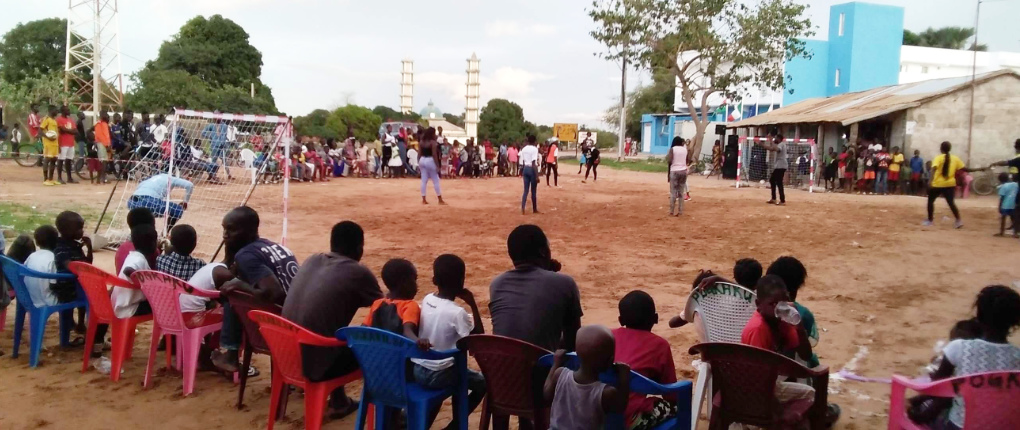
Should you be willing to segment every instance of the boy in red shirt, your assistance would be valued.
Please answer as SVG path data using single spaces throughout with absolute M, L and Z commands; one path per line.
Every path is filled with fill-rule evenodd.
M 780 303 L 788 303 L 793 306 L 784 282 L 777 275 L 767 275 L 760 279 L 756 287 L 757 296 L 756 300 L 757 310 L 744 328 L 741 338 L 741 343 L 779 353 L 794 351 L 802 357 L 811 357 L 812 353 L 807 333 L 802 324 L 793 326 L 777 318 L 776 309 Z M 780 377 L 775 386 L 775 395 L 782 408 L 782 423 L 789 425 L 795 425 L 802 422 L 805 414 L 814 402 L 815 391 L 811 386 L 792 382 L 785 382 L 786 377 Z
M 31 140 L 34 144 L 40 137 L 40 129 L 42 120 L 39 114 L 39 110 L 38 105 L 33 104 L 31 107 L 31 112 L 28 116 L 26 123 L 26 125 L 28 128 Z
M 629 365 L 632 370 L 660 384 L 676 383 L 676 372 L 669 342 L 650 331 L 659 320 L 652 297 L 644 291 L 637 290 L 629 293 L 623 297 L 619 303 L 619 321 L 622 327 L 613 330 L 613 336 L 616 340 L 615 355 L 617 361 Z M 628 430 L 651 429 L 677 415 L 677 400 L 674 395 L 665 398 L 655 397 L 648 397 L 642 394 L 630 393 L 625 413 Z
M 61 179 L 62 172 L 66 172 L 67 176 L 67 183 L 76 183 L 72 176 L 72 163 L 75 157 L 75 140 L 77 132 L 76 124 L 70 117 L 70 110 L 66 105 L 61 108 L 61 115 L 56 119 L 59 130 L 59 140 L 58 138 L 59 151 L 57 159 L 57 174 L 58 182 L 62 184 L 65 182 Z

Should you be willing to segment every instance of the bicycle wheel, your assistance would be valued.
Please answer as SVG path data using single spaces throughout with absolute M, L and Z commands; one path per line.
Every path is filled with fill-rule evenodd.
M 985 174 L 973 180 L 971 184 L 972 191 L 976 194 L 982 196 L 990 195 L 995 192 L 996 188 L 994 174 Z
M 18 154 L 12 155 L 20 166 L 25 167 L 31 167 L 41 165 L 42 158 L 41 149 L 40 147 L 34 144 L 21 144 L 18 148 Z
M 88 173 L 88 169 L 86 167 L 86 159 L 83 157 L 76 157 L 73 163 L 73 168 L 77 175 L 80 179 L 85 180 L 89 179 Z

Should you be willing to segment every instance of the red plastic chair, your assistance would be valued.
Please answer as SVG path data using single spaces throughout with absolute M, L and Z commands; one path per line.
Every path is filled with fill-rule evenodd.
M 238 373 L 239 377 L 239 387 L 237 405 L 237 410 L 242 408 L 247 376 L 253 353 L 263 354 L 269 356 L 271 352 L 256 323 L 249 319 L 248 314 L 251 310 L 260 310 L 279 316 L 282 312 L 282 306 L 275 304 L 268 304 L 255 298 L 248 293 L 236 289 L 226 295 L 231 308 L 236 314 L 243 327 L 243 359 Z M 284 401 L 281 411 L 285 410 L 286 406 Z
M 271 351 L 272 367 L 272 382 L 271 401 L 267 429 L 272 430 L 276 419 L 281 400 L 289 394 L 288 385 L 302 388 L 305 392 L 305 428 L 316 430 L 321 428 L 327 398 L 332 391 L 337 388 L 363 378 L 360 370 L 329 381 L 311 382 L 305 378 L 302 367 L 302 345 L 326 347 L 342 347 L 347 344 L 339 340 L 318 335 L 279 316 L 263 311 L 253 310 L 248 313 L 248 318 L 258 324 L 260 332 L 266 341 Z
M 742 423 L 775 430 L 781 427 L 779 403 L 774 394 L 775 385 L 780 376 L 796 378 L 811 378 L 813 387 L 816 391 L 814 402 L 807 414 L 811 429 L 827 429 L 826 416 L 827 402 L 828 368 L 824 366 L 817 369 L 810 369 L 782 355 L 763 349 L 736 343 L 703 343 L 692 346 L 688 352 L 692 355 L 701 355 L 702 359 L 710 364 L 714 391 L 721 396 L 719 407 L 714 408 L 710 421 L 710 429 L 727 429 L 731 423 Z
M 959 396 L 963 398 L 965 410 L 963 429 L 1020 429 L 1020 382 L 1020 370 L 1009 372 L 992 372 L 969 375 L 920 384 L 900 375 L 894 375 L 892 379 L 888 430 L 924 429 L 928 427 L 915 424 L 906 415 L 905 391 L 909 388 L 919 394 L 948 398 Z
M 222 313 L 205 313 L 201 321 L 189 317 L 186 321 L 180 309 L 180 296 L 184 294 L 214 299 L 219 297 L 219 291 L 207 291 L 195 288 L 184 281 L 164 273 L 153 271 L 139 271 L 132 274 L 132 279 L 140 286 L 152 309 L 154 320 L 149 356 L 143 384 L 146 388 L 150 385 L 154 363 L 158 354 L 157 349 L 161 335 L 176 335 L 178 366 L 182 365 L 183 383 L 183 395 L 188 397 L 194 390 L 194 382 L 198 364 L 198 356 L 203 337 L 220 330 L 222 325 Z
M 110 379 L 115 382 L 120 380 L 122 364 L 131 357 L 135 338 L 135 329 L 138 324 L 152 320 L 152 315 L 145 315 L 126 318 L 117 318 L 114 313 L 113 306 L 110 299 L 110 287 L 116 287 L 138 289 L 138 286 L 106 272 L 90 264 L 81 262 L 72 262 L 67 266 L 71 272 L 76 275 L 89 303 L 89 314 L 82 368 L 81 372 L 85 373 L 88 369 L 98 324 L 109 324 L 112 340 L 111 363 Z
M 537 372 L 539 359 L 551 352 L 532 344 L 508 337 L 492 335 L 470 335 L 457 342 L 458 349 L 468 352 L 477 362 L 485 378 L 487 393 L 482 406 L 480 430 L 488 430 L 493 415 L 499 420 L 502 428 L 508 428 L 510 415 L 531 420 L 537 429 L 544 429 L 548 427 L 548 410 L 542 399 L 541 391 L 544 380 Z M 548 369 L 539 371 L 545 373 Z

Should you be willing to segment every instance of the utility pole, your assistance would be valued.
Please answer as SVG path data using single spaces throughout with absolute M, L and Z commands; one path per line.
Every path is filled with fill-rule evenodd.
M 624 15 L 626 21 L 623 26 L 623 35 L 626 39 L 624 43 L 621 67 L 621 92 L 619 118 L 618 145 L 618 161 L 623 161 L 623 150 L 626 133 L 626 81 L 628 60 L 627 53 L 631 36 L 630 33 L 630 27 L 628 11 L 626 0 L 624 0 Z
M 978 37 L 979 19 L 982 0 L 977 0 L 974 31 L 974 41 L 972 47 L 972 72 L 970 90 L 969 124 L 968 131 L 967 165 L 971 164 L 973 144 L 973 132 L 975 112 L 976 78 L 976 68 Z

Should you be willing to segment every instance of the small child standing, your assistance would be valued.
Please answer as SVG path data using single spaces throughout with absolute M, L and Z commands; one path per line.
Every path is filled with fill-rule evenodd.
M 433 281 L 439 291 L 427 295 L 422 301 L 419 333 L 421 337 L 429 340 L 433 349 L 440 350 L 455 349 L 460 339 L 471 334 L 484 334 L 481 315 L 472 292 L 464 287 L 466 269 L 463 260 L 456 255 L 445 254 L 435 258 Z M 431 389 L 445 389 L 453 386 L 459 381 L 452 357 L 442 360 L 411 359 L 414 364 L 413 374 L 416 383 Z M 468 369 L 468 413 L 474 410 L 482 401 L 485 395 L 485 381 L 481 373 Z M 454 302 L 458 298 L 467 304 L 471 311 L 471 316 L 460 306 Z M 455 419 L 448 424 L 447 429 L 454 429 L 458 423 Z M 437 408 L 430 415 L 428 428 L 438 412 Z
M 614 363 L 615 341 L 612 332 L 604 326 L 598 325 L 583 326 L 577 331 L 576 340 L 577 355 L 580 363 L 579 369 L 575 371 L 563 368 L 567 351 L 561 349 L 556 351 L 552 368 L 545 381 L 543 389 L 545 402 L 551 402 L 549 428 L 560 430 L 589 430 L 602 428 L 606 413 L 625 413 L 629 396 L 630 368 L 626 364 Z M 618 375 L 618 387 L 613 387 L 599 381 L 599 374 L 613 367 Z
M 38 249 L 28 256 L 24 263 L 27 268 L 42 273 L 56 274 L 55 256 L 53 251 L 56 246 L 58 238 L 58 232 L 53 226 L 44 225 L 37 228 L 34 233 L 34 240 Z M 27 277 L 23 280 L 35 307 L 53 306 L 59 303 L 58 296 L 52 288 L 56 280 Z
M 98 185 L 102 183 L 101 178 L 101 173 L 102 165 L 99 159 L 98 149 L 94 131 L 89 130 L 86 134 L 85 140 L 87 160 L 87 166 L 90 178 L 90 183 Z
M 414 299 L 418 291 L 416 268 L 411 262 L 403 259 L 390 259 L 382 268 L 382 276 L 384 283 L 389 291 L 386 297 L 374 301 L 362 325 L 378 328 L 398 334 L 418 343 L 422 349 L 429 349 L 430 345 L 427 339 L 418 339 L 421 308 Z
M 651 332 L 652 327 L 659 322 L 653 298 L 644 291 L 632 291 L 623 297 L 619 303 L 619 321 L 622 327 L 612 330 L 616 343 L 615 352 L 616 360 L 627 365 L 636 372 L 660 384 L 669 384 L 677 382 L 674 362 L 669 342 L 657 335 Z M 677 399 L 674 395 L 664 398 L 631 393 L 626 409 L 625 416 L 628 429 L 635 430 L 652 429 L 677 415 Z
M 1001 173 L 997 176 L 1000 183 L 998 187 L 998 194 L 1000 197 L 999 212 L 1001 216 L 1000 221 L 1000 231 L 996 236 L 1000 237 L 1005 236 L 1006 224 L 1008 219 L 1013 222 L 1013 236 L 1016 237 L 1020 236 L 1020 226 L 1017 225 L 1016 206 L 1017 194 L 1020 187 L 1017 183 L 1012 181 L 1008 173 Z

